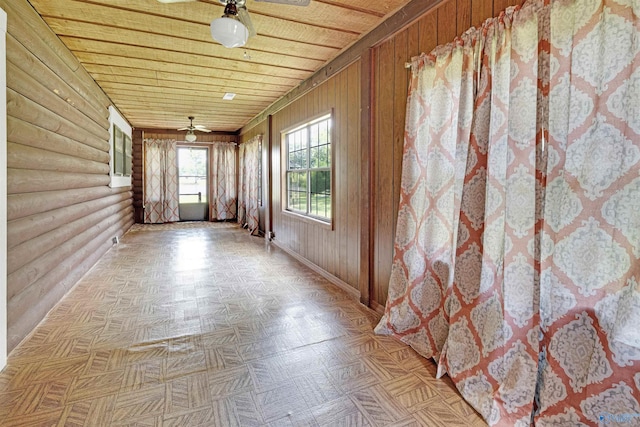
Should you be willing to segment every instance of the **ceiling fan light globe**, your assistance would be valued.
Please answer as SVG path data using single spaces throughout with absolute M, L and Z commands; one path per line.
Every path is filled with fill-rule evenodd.
M 210 25 L 212 38 L 227 48 L 231 48 L 243 46 L 246 44 L 249 34 L 248 29 L 242 23 L 235 19 L 227 17 L 221 17 L 212 21 Z
M 197 137 L 196 136 L 193 132 L 188 132 L 185 137 L 186 142 L 192 143 L 196 141 Z

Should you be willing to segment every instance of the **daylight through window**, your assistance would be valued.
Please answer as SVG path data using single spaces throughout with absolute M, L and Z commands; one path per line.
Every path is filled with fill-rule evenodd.
M 293 212 L 330 222 L 332 213 L 331 180 L 331 115 L 326 115 L 293 130 L 284 135 L 286 147 L 287 161 L 286 183 L 287 201 L 286 209 Z

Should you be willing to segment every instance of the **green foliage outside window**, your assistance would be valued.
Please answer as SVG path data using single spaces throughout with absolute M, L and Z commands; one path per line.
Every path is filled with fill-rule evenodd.
M 318 119 L 292 131 L 285 135 L 287 159 L 287 210 L 325 220 L 331 220 L 331 115 Z

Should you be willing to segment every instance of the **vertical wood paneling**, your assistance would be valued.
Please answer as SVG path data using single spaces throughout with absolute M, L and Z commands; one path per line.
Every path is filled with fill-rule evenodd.
M 361 162 L 352 160 L 360 158 L 360 127 L 359 123 L 360 113 L 359 108 L 350 108 L 347 113 L 348 131 L 348 143 L 346 148 L 347 168 L 347 199 L 348 203 L 347 210 L 347 225 L 346 248 L 348 257 L 346 282 L 357 288 L 359 280 L 359 263 L 360 257 L 359 253 L 360 245 L 359 233 L 360 213 L 359 196 L 361 169 Z M 348 80 L 348 106 L 360 105 L 360 80 L 362 63 L 358 63 L 347 70 Z
M 359 138 L 360 116 L 360 62 L 355 62 L 272 116 L 272 152 L 273 230 L 275 234 L 275 243 L 301 256 L 354 289 L 358 289 L 360 266 L 360 254 L 359 250 L 360 234 L 359 222 L 360 218 L 360 142 Z M 333 108 L 333 179 L 332 183 L 333 201 L 333 228 L 329 229 L 313 222 L 282 212 L 283 172 L 284 166 L 281 151 L 281 132 Z
M 402 153 L 404 138 L 404 125 L 407 95 L 407 82 L 410 74 L 404 67 L 404 63 L 420 53 L 429 53 L 438 45 L 448 43 L 474 25 L 480 24 L 509 5 L 517 3 L 513 0 L 447 0 L 436 9 L 427 13 L 407 28 L 374 48 L 372 54 L 374 59 L 373 78 L 374 117 L 373 121 L 375 128 L 373 168 L 372 177 L 374 192 L 370 197 L 373 201 L 372 216 L 372 254 L 373 258 L 370 282 L 371 306 L 379 309 L 385 304 L 391 267 L 400 188 Z
M 406 100 L 403 101 L 402 97 L 394 97 L 393 132 L 393 188 L 400 188 L 400 184 L 402 173 L 402 162 L 406 107 Z M 404 65 L 410 55 L 407 46 L 408 31 L 405 30 L 396 36 L 395 47 L 395 65 L 394 63 L 395 74 L 394 93 L 407 93 L 408 87 L 408 81 L 410 70 L 405 68 Z M 400 193 L 395 191 L 393 201 L 393 217 L 397 219 Z M 393 234 L 395 236 L 396 225 L 396 221 L 392 220 Z
M 485 20 L 493 16 L 493 0 L 472 0 L 471 15 L 471 25 L 477 27 L 481 25 Z
M 7 272 L 7 221 L 6 208 L 7 192 L 5 186 L 0 186 L 0 299 L 0 371 L 4 369 L 6 365 L 8 352 L 7 347 L 7 302 L 6 298 L 7 284 L 6 280 Z M 0 58 L 2 58 L 2 62 L 0 62 L 0 122 L 7 124 L 6 109 L 6 15 L 5 10 L 0 10 Z M 6 153 L 6 139 L 7 135 L 6 126 L 0 127 L 0 153 Z M 0 154 L 0 182 L 6 181 L 7 177 L 6 168 L 6 157 Z
M 457 26 L 457 35 L 461 35 L 468 29 L 471 27 L 471 0 L 456 0 L 457 8 L 456 6 Z
M 338 251 L 334 250 L 340 240 L 340 236 L 334 230 L 324 230 L 324 234 L 326 237 L 324 242 L 325 246 L 326 260 L 325 268 L 328 273 L 334 276 L 338 277 Z M 324 111 L 328 111 L 334 108 L 334 117 L 335 115 L 335 107 L 338 101 L 340 89 L 337 83 L 337 79 L 333 78 L 328 80 L 325 84 L 327 87 L 327 94 L 325 103 L 322 109 Z M 336 126 L 335 120 L 333 125 Z M 334 178 L 334 186 L 335 184 L 335 176 Z
M 347 277 L 347 271 L 347 218 L 347 176 L 348 172 L 347 167 L 346 147 L 349 142 L 348 108 L 349 110 L 348 85 L 348 77 L 347 72 L 342 72 L 339 77 L 339 83 L 340 103 L 338 104 L 339 120 L 337 123 L 337 139 L 335 147 L 336 167 L 334 170 L 336 199 L 336 209 L 335 228 L 339 237 L 338 249 L 339 257 L 339 264 L 338 277 Z
M 393 203 L 396 190 L 393 185 L 394 145 L 394 119 L 395 95 L 394 86 L 396 66 L 395 55 L 395 38 L 379 46 L 377 58 L 378 62 L 376 105 L 377 120 L 376 143 L 375 178 L 376 202 L 374 211 L 375 219 L 375 249 L 374 273 L 379 285 L 373 289 L 372 296 L 375 300 L 380 300 L 386 297 L 386 291 L 391 269 L 391 262 L 393 251 L 393 234 L 393 224 L 396 219 L 393 215 L 394 209 Z M 405 72 L 403 64 L 400 74 Z
M 454 39 L 458 35 L 456 9 L 456 0 L 446 0 L 437 10 L 437 41 L 438 45 L 446 44 Z
M 8 350 L 13 349 L 92 265 L 112 246 L 112 237 L 121 235 L 133 224 L 132 188 L 109 188 L 109 147 L 108 98 L 25 0 L 0 0 L 0 6 L 8 12 L 7 59 L 7 108 L 8 164 L 7 175 L 9 220 L 7 224 L 8 257 L 7 296 Z
M 407 29 L 407 54 L 408 58 L 412 58 L 420 54 L 420 26 L 421 25 L 417 24 L 412 26 Z M 407 69 L 406 75 L 407 77 L 408 82 L 410 78 L 410 69 Z
M 518 5 L 523 3 L 523 1 L 521 0 L 494 0 L 493 5 L 493 16 L 497 16 L 498 15 L 508 7 Z
M 417 24 L 413 24 L 419 26 L 419 30 L 420 40 L 419 45 L 420 53 L 429 53 L 438 45 L 437 26 L 437 14 L 435 11 L 428 14 L 419 20 Z

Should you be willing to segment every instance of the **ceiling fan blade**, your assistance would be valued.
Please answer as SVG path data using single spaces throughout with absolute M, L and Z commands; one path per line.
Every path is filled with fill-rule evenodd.
M 257 2 L 265 2 L 283 4 L 289 5 L 304 6 L 308 6 L 310 2 L 310 0 L 254 0 Z
M 204 128 L 196 128 L 198 129 L 194 129 L 201 132 L 208 132 L 206 133 L 212 132 L 211 130 Z
M 177 129 L 179 131 L 189 130 L 192 128 L 188 127 L 183 128 Z
M 244 6 L 241 7 L 238 7 L 238 18 L 242 24 L 246 26 L 249 33 L 249 37 L 254 37 L 257 33 L 249 15 L 247 8 Z

